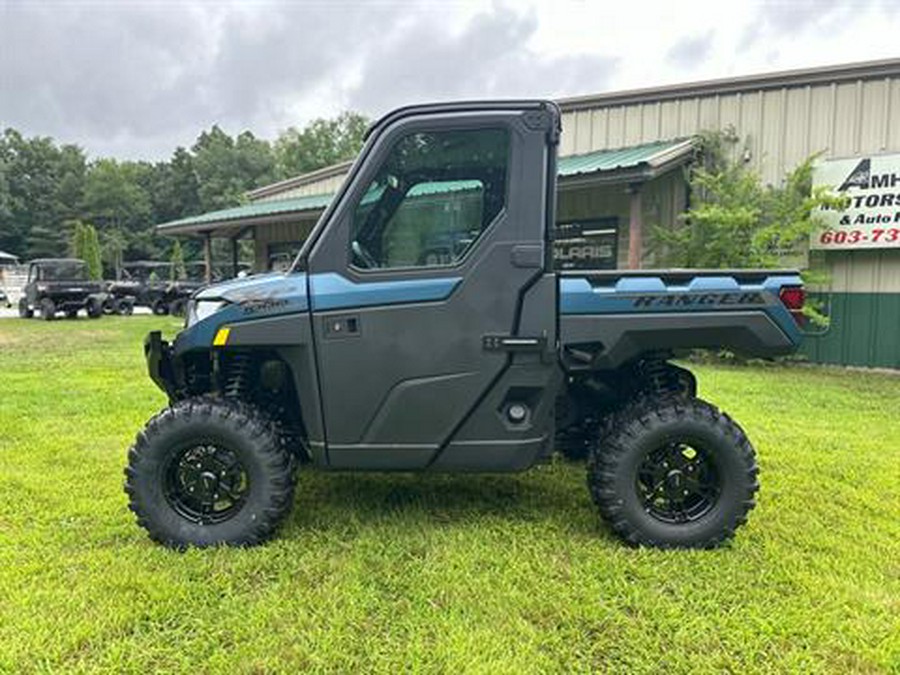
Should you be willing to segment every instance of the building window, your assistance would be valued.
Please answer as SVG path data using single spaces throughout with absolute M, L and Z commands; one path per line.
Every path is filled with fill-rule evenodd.
M 289 270 L 302 245 L 302 242 L 281 242 L 268 244 L 267 249 L 268 256 L 267 261 L 267 267 L 268 271 L 285 272 Z
M 618 217 L 612 216 L 598 219 L 557 222 L 554 234 L 554 266 L 556 270 L 603 269 L 617 269 Z
M 509 154 L 509 133 L 502 129 L 478 129 L 409 134 L 397 142 L 355 209 L 351 230 L 350 253 L 353 266 L 362 269 L 411 268 L 453 265 L 460 261 L 499 214 L 505 205 Z

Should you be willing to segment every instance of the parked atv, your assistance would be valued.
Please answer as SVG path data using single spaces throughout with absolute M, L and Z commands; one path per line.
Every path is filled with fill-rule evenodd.
M 27 282 L 18 306 L 19 316 L 23 318 L 32 318 L 37 311 L 44 320 L 52 320 L 58 312 L 63 312 L 67 318 L 75 318 L 80 310 L 84 309 L 90 319 L 102 316 L 102 294 L 104 290 L 103 282 L 90 280 L 87 265 L 82 259 L 35 259 L 29 263 Z

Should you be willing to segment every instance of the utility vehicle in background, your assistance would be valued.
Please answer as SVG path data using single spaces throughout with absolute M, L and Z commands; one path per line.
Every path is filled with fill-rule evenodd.
M 60 311 L 68 318 L 75 318 L 80 310 L 84 309 L 90 319 L 102 316 L 102 300 L 103 282 L 90 280 L 87 265 L 84 260 L 68 258 L 46 258 L 33 260 L 29 263 L 27 281 L 18 304 L 19 317 L 30 318 L 37 312 L 44 320 L 52 320 Z
M 677 349 L 721 347 L 766 358 L 797 349 L 804 288 L 796 271 L 694 270 L 630 271 L 554 270 L 551 236 L 554 227 L 560 111 L 549 101 L 446 104 L 399 109 L 376 122 L 341 189 L 310 234 L 291 270 L 207 287 L 190 299 L 185 327 L 170 344 L 157 332 L 149 333 L 144 346 L 150 376 L 171 403 L 148 422 L 129 451 L 125 488 L 137 519 L 154 540 L 173 547 L 256 544 L 270 537 L 293 505 L 296 466 L 336 470 L 504 472 L 523 470 L 551 458 L 557 429 L 586 447 L 588 488 L 606 523 L 628 543 L 667 547 L 713 547 L 731 537 L 753 507 L 758 486 L 755 453 L 741 427 L 715 406 L 699 398 L 693 374 L 669 361 Z

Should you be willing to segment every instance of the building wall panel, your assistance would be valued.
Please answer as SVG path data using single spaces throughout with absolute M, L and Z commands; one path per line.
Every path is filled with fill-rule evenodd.
M 592 149 L 603 149 L 608 147 L 608 136 L 609 114 L 607 109 L 596 109 L 592 110 Z
M 623 107 L 620 106 L 609 109 L 609 116 L 608 148 L 620 148 L 627 144 L 625 142 L 625 111 Z
M 659 102 L 643 105 L 641 109 L 642 115 L 640 143 L 646 143 L 655 141 L 660 139 L 660 114 L 661 104 Z
M 900 340 L 895 339 L 900 332 L 900 294 L 868 293 L 841 293 L 830 296 L 830 326 L 819 334 L 805 338 L 802 351 L 811 361 L 842 365 L 900 369 Z
M 860 118 L 858 148 L 865 148 L 867 152 L 881 152 L 887 147 L 887 105 L 890 99 L 887 83 L 882 80 L 861 83 Z
M 661 105 L 660 139 L 671 139 L 679 137 L 679 101 L 664 101 Z
M 810 154 L 821 153 L 830 153 L 833 145 L 832 135 L 834 112 L 833 108 L 834 100 L 834 94 L 831 86 L 816 86 L 810 88 L 810 105 L 811 113 L 808 120 L 808 146 Z
M 811 89 L 806 87 L 785 90 L 785 105 L 783 130 L 780 142 L 782 146 L 781 159 L 778 167 L 782 174 L 806 159 L 811 154 L 810 147 L 810 130 L 809 125 L 810 117 Z
M 888 131 L 887 136 L 887 151 L 900 149 L 900 78 L 891 79 L 887 120 Z
M 833 127 L 832 152 L 834 156 L 838 157 L 855 155 L 858 150 L 858 124 L 856 118 L 859 108 L 857 97 L 859 86 L 855 83 L 843 83 L 835 86 L 835 102 Z
M 716 129 L 721 128 L 719 110 L 720 100 L 719 96 L 709 96 L 698 99 L 699 106 L 697 130 Z
M 576 112 L 575 121 L 575 139 L 574 154 L 583 154 L 591 151 L 592 147 L 592 131 L 591 116 L 592 114 L 590 110 L 585 110 Z

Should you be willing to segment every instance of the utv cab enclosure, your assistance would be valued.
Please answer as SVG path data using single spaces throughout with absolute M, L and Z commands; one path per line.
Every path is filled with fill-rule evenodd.
M 739 425 L 699 397 L 692 374 L 668 362 L 675 349 L 719 346 L 764 357 L 790 353 L 798 346 L 803 294 L 800 276 L 794 271 L 676 271 L 554 272 L 552 258 L 560 113 L 552 102 L 528 101 L 417 106 L 397 110 L 376 123 L 341 189 L 308 238 L 289 273 L 265 275 L 207 287 L 190 300 L 185 327 L 169 345 L 157 331 L 147 336 L 145 350 L 150 377 L 167 395 L 171 404 L 149 421 L 130 450 L 125 482 L 130 506 L 153 539 L 173 547 L 260 543 L 272 534 L 292 506 L 295 468 L 309 466 L 335 470 L 517 472 L 549 459 L 555 446 L 587 457 L 588 489 L 608 525 L 630 544 L 708 548 L 728 539 L 746 518 L 758 489 L 755 453 Z
M 81 259 L 47 258 L 33 260 L 29 263 L 27 281 L 18 305 L 19 316 L 23 318 L 32 318 L 37 311 L 44 320 L 53 320 L 58 312 L 63 312 L 67 318 L 75 318 L 79 310 L 84 309 L 89 318 L 98 318 L 102 313 L 102 302 L 103 282 L 90 280 L 87 264 Z

